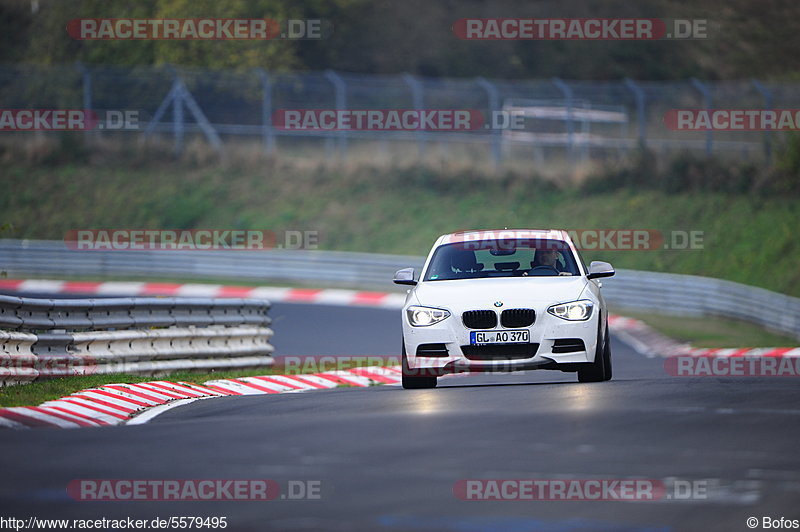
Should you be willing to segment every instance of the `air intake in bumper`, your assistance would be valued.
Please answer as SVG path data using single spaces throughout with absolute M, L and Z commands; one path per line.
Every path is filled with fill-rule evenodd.
M 416 356 L 421 357 L 448 357 L 449 355 L 446 345 L 443 343 L 431 343 L 427 344 L 420 344 L 417 348 L 416 352 Z
M 586 349 L 583 340 L 578 338 L 574 338 L 570 339 L 559 339 L 555 340 L 552 350 L 553 353 L 558 354 L 585 351 Z
M 462 345 L 461 349 L 465 357 L 470 360 L 506 360 L 531 358 L 535 356 L 540 344 L 532 343 L 527 344 L 504 344 L 482 345 Z

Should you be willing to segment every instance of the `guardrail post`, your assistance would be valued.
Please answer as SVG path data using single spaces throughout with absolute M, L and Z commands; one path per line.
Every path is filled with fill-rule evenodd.
M 335 105 L 338 111 L 343 111 L 346 107 L 346 84 L 342 78 L 333 70 L 330 69 L 325 71 L 324 76 L 331 82 L 334 87 L 335 93 Z M 336 133 L 337 139 L 337 146 L 339 157 L 344 160 L 346 156 L 347 144 L 347 131 L 339 131 Z
M 567 118 L 566 122 L 568 142 L 568 150 L 570 162 L 574 163 L 574 129 L 573 110 L 572 112 L 574 94 L 572 88 L 567 85 L 561 78 L 553 78 L 552 82 L 562 93 L 566 102 L 567 112 Z
M 625 78 L 624 81 L 625 86 L 633 93 L 636 103 L 638 127 L 638 144 L 643 149 L 647 149 L 646 118 L 646 98 L 644 92 L 639 85 L 629 78 Z
M 260 68 L 256 69 L 262 84 L 262 141 L 265 152 L 271 155 L 275 153 L 275 137 L 272 125 L 272 83 L 268 72 L 263 69 Z
M 754 79 L 750 81 L 756 89 L 762 96 L 764 99 L 764 103 L 765 109 L 772 109 L 774 104 L 773 95 L 771 91 L 759 81 Z M 765 137 L 765 145 L 764 143 L 765 156 L 769 162 L 772 160 L 772 135 L 771 131 L 767 131 L 764 133 Z
M 478 77 L 475 81 L 482 88 L 486 91 L 488 99 L 489 109 L 488 123 L 492 124 L 493 115 L 500 110 L 499 94 L 497 88 L 489 81 L 482 77 Z M 495 171 L 498 171 L 502 162 L 502 131 L 499 129 L 491 131 L 492 143 L 493 167 Z
M 405 72 L 402 76 L 404 80 L 411 90 L 412 98 L 412 104 L 418 112 L 422 112 L 424 109 L 424 104 L 423 89 L 421 83 L 415 77 Z M 421 160 L 425 154 L 425 145 L 427 141 L 426 135 L 424 130 L 419 128 L 416 133 L 418 148 L 418 155 Z
M 691 84 L 703 95 L 703 106 L 706 111 L 710 111 L 712 103 L 711 100 L 711 94 L 707 85 L 696 78 L 691 78 Z M 708 129 L 706 136 L 706 142 L 705 149 L 707 155 L 711 155 L 713 146 L 713 133 L 711 129 Z

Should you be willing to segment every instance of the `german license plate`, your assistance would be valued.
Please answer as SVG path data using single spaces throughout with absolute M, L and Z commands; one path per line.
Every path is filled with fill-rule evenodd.
M 470 331 L 470 345 L 500 344 L 519 343 L 529 343 L 529 330 L 525 329 L 521 330 L 502 330 Z

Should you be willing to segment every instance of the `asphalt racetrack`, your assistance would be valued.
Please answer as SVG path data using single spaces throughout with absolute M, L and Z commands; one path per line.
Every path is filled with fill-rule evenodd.
M 507 375 L 445 377 L 434 390 L 404 390 L 398 386 L 347 388 L 293 394 L 215 398 L 173 408 L 144 425 L 70 430 L 0 431 L 0 514 L 18 517 L 86 519 L 129 517 L 148 520 L 178 516 L 226 516 L 229 530 L 343 531 L 360 530 L 465 531 L 704 530 L 745 531 L 748 517 L 779 519 L 800 519 L 800 392 L 794 378 L 684 378 L 668 376 L 660 358 L 648 358 L 613 340 L 614 381 L 579 385 L 574 374 L 544 371 Z M 273 308 L 275 344 L 281 355 L 398 355 L 400 335 L 397 310 L 276 303 Z M 277 482 L 284 497 L 268 501 L 144 501 L 98 502 L 76 501 L 67 494 L 66 486 L 75 479 L 270 479 Z M 667 490 L 656 500 L 462 500 L 464 482 L 469 479 L 619 480 L 654 479 Z M 311 499 L 298 492 L 298 485 L 316 493 Z

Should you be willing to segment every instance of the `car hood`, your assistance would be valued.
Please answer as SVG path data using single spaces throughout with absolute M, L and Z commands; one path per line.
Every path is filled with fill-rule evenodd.
M 551 304 L 579 299 L 589 281 L 582 277 L 545 277 L 527 278 L 507 278 L 435 281 L 422 282 L 417 285 L 414 291 L 417 303 L 421 305 L 463 308 L 491 308 L 498 300 L 507 308 L 530 306 L 534 303 Z

